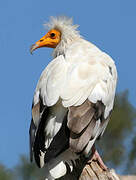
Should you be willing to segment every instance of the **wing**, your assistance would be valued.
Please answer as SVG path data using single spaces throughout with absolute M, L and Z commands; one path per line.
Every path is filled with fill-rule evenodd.
M 33 160 L 33 155 L 35 158 L 35 160 L 38 166 L 38 167 L 42 167 L 44 163 L 43 158 L 44 160 L 45 146 L 45 135 L 44 131 L 46 122 L 46 119 L 48 115 L 48 107 L 44 105 L 43 104 L 41 99 L 39 96 L 39 102 L 37 104 L 33 105 L 32 106 L 32 118 L 29 131 L 30 143 L 30 157 L 31 163 Z
M 92 147 L 95 141 L 98 137 L 102 135 L 107 125 L 109 120 L 109 115 L 105 120 L 104 115 L 105 107 L 103 103 L 101 101 L 97 101 L 97 103 L 92 103 L 88 100 L 86 100 L 82 105 L 78 106 L 73 106 L 69 107 L 69 110 L 67 116 L 64 120 L 62 125 L 60 129 L 56 135 L 53 139 L 45 155 L 45 161 L 48 162 L 52 159 L 57 157 L 59 155 L 64 151 L 69 148 L 74 152 L 77 154 L 83 153 L 87 158 L 90 153 L 91 147 Z
M 63 105 L 69 109 L 67 117 L 67 120 L 64 121 L 62 127 L 56 135 L 51 143 L 46 155 L 45 156 L 45 160 L 48 161 L 53 158 L 54 158 L 69 147 L 76 153 L 83 153 L 87 156 L 90 152 L 91 148 L 96 140 L 102 135 L 108 123 L 110 114 L 113 107 L 116 86 L 117 76 L 116 68 L 113 61 L 109 56 L 104 53 L 100 53 L 100 57 L 98 56 L 93 57 L 90 61 L 77 63 L 69 66 L 61 95 Z
M 45 162 L 49 162 L 51 159 L 55 158 L 59 155 L 64 151 L 69 148 L 69 142 L 70 132 L 67 126 L 67 113 L 65 117 L 64 117 L 62 125 L 60 129 L 56 135 L 54 137 L 49 147 L 46 152 L 45 157 Z
M 65 60 L 63 56 L 58 57 L 51 62 L 43 72 L 38 83 L 35 93 L 34 100 L 34 105 L 32 111 L 32 122 L 30 128 L 30 136 L 31 152 L 34 152 L 35 159 L 39 167 L 43 166 L 45 158 L 46 163 L 47 162 L 54 158 L 64 151 L 70 147 L 74 152 L 78 153 L 82 152 L 87 156 L 90 150 L 96 139 L 102 135 L 108 123 L 110 113 L 113 107 L 116 86 L 117 76 L 116 68 L 114 63 L 112 59 L 106 54 L 101 52 L 94 56 L 91 56 L 84 61 L 74 62 L 69 62 Z M 45 141 L 46 137 L 45 135 L 46 123 L 49 111 L 48 112 L 48 107 L 52 106 L 58 102 L 59 98 L 62 100 L 62 103 L 65 108 L 68 108 L 68 114 L 64 118 L 63 123 L 60 129 L 53 138 L 50 144 L 45 153 Z
M 63 90 L 61 93 L 62 102 L 64 106 L 65 107 L 78 106 L 82 104 L 87 98 L 90 102 L 94 103 L 97 103 L 97 101 L 102 101 L 102 102 L 105 106 L 105 112 L 104 114 L 105 118 L 106 118 L 113 107 L 113 105 L 115 93 L 117 78 L 117 73 L 115 65 L 113 60 L 106 54 L 102 52 L 94 56 L 87 57 L 87 60 L 79 63 L 71 63 L 67 71 L 66 79 L 64 83 Z
M 105 120 L 104 115 L 105 107 L 101 100 L 96 102 L 98 103 L 92 103 L 88 100 L 86 100 L 82 105 L 78 106 L 74 106 L 69 108 L 68 121 L 67 125 L 70 131 L 69 145 L 72 150 L 77 153 L 82 153 L 87 156 L 89 155 L 91 148 L 93 145 L 95 141 L 103 132 L 103 131 L 109 120 L 109 118 L 108 116 Z
M 115 65 L 112 59 L 105 53 L 101 53 L 96 56 L 90 59 L 89 59 L 87 63 L 80 63 L 73 71 L 71 76 L 67 82 L 67 88 L 63 95 L 64 99 L 63 102 L 64 106 L 69 106 L 68 120 L 67 125 L 70 131 L 70 135 L 69 146 L 73 151 L 78 153 L 82 152 L 87 156 L 90 150 L 96 139 L 102 135 L 108 123 L 110 114 L 113 107 L 117 78 L 117 74 Z
M 65 62 L 63 56 L 59 56 L 49 63 L 49 64 L 42 73 L 37 85 L 34 96 L 33 100 L 32 111 L 32 118 L 30 127 L 29 131 L 30 139 L 30 159 L 32 162 L 34 156 L 36 162 L 38 166 L 38 167 L 42 167 L 44 164 L 44 158 L 46 150 L 45 147 L 45 142 L 48 141 L 48 135 L 47 131 L 49 131 L 50 127 L 47 127 L 48 120 L 49 122 L 48 116 L 52 116 L 50 114 L 49 107 L 52 106 L 58 102 L 60 89 L 62 87 L 64 75 L 63 74 L 65 70 L 64 64 Z M 51 129 L 55 128 L 51 127 Z M 49 144 L 48 142 L 46 143 Z
M 34 97 L 34 102 L 36 102 L 37 103 L 39 95 L 39 93 L 43 101 L 43 104 L 49 106 L 53 106 L 59 99 L 61 90 L 65 81 L 65 77 L 67 69 L 68 63 L 67 63 L 62 55 L 60 55 L 48 64 L 48 65 L 42 73 L 37 85 Z

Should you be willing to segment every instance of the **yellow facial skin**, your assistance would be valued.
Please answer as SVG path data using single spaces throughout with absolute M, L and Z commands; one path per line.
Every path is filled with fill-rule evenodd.
M 56 48 L 56 47 L 59 43 L 61 39 L 61 35 L 60 31 L 56 30 L 57 29 L 53 29 L 51 30 L 38 41 L 34 44 L 33 44 L 30 49 L 31 55 L 33 51 L 38 48 L 45 47 Z

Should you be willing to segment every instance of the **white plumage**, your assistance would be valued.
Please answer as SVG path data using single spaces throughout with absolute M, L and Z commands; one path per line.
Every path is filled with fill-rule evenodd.
M 65 54 L 65 58 L 61 55 L 55 58 L 46 68 L 43 72 L 38 83 L 36 90 L 36 94 L 34 97 L 35 100 L 37 93 L 39 96 L 39 90 L 43 99 L 44 105 L 53 106 L 57 102 L 60 97 L 64 107 L 75 106 L 81 105 L 87 98 L 92 102 L 95 103 L 99 100 L 103 100 L 102 101 L 106 107 L 105 118 L 108 116 L 109 112 L 113 107 L 113 103 L 114 99 L 117 76 L 115 65 L 112 59 L 105 53 L 96 48 L 95 46 L 84 40 L 80 38 L 79 42 L 77 41 L 71 45 L 68 49 Z M 110 72 L 110 68 L 112 68 L 112 72 Z
M 116 68 L 114 62 L 110 56 L 103 52 L 93 44 L 87 41 L 82 38 L 77 30 L 76 31 L 77 26 L 72 26 L 72 20 L 64 17 L 57 18 L 52 18 L 51 21 L 48 25 L 49 29 L 58 29 L 61 33 L 61 40 L 52 53 L 54 58 L 48 65 L 42 73 L 37 85 L 34 96 L 33 105 L 34 109 L 32 112 L 34 128 L 33 129 L 31 124 L 30 132 L 33 132 L 35 128 L 34 137 L 30 133 L 31 138 L 32 137 L 31 141 L 32 151 L 34 151 L 33 147 L 39 126 L 40 121 L 44 111 L 40 112 L 40 108 L 35 111 L 36 107 L 41 100 L 42 102 L 42 106 L 49 107 L 49 113 L 45 121 L 47 122 L 44 128 L 45 136 L 45 149 L 49 148 L 50 144 L 55 136 L 59 131 L 62 125 L 64 118 L 68 112 L 69 108 L 75 106 L 79 106 L 83 104 L 87 99 L 93 104 L 98 102 L 102 102 L 105 108 L 103 113 L 104 119 L 107 119 L 113 107 L 116 85 L 117 77 L 117 73 Z M 46 165 L 49 169 L 52 176 L 48 175 L 51 179 L 56 178 L 65 174 L 66 172 L 65 161 L 73 159 L 78 156 L 71 150 L 68 148 L 53 159 L 51 159 Z M 89 153 L 91 148 L 98 136 L 100 136 L 104 131 L 107 125 L 108 121 L 106 121 L 104 126 L 100 127 L 101 120 L 99 118 L 96 122 L 94 130 L 92 133 L 94 137 L 88 144 L 84 152 Z M 46 150 L 39 155 L 42 167 L 44 164 L 44 154 L 46 157 Z

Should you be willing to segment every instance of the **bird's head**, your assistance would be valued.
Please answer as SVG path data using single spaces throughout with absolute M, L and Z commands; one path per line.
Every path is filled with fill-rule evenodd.
M 59 30 L 53 29 L 51 30 L 39 40 L 37 42 L 31 46 L 31 51 L 30 49 L 31 53 L 35 50 L 35 49 L 43 47 L 57 48 L 56 47 L 59 43 L 61 39 L 61 32 Z
M 48 47 L 57 49 L 54 52 L 54 56 L 60 55 L 60 54 L 64 53 L 64 52 L 66 48 L 71 42 L 80 38 L 80 35 L 78 31 L 76 30 L 78 26 L 77 25 L 73 25 L 72 21 L 73 20 L 66 17 L 51 17 L 50 22 L 47 24 L 44 25 L 48 28 L 48 30 L 47 34 L 46 34 L 39 40 L 34 44 L 31 46 L 30 51 L 31 53 L 35 50 L 42 47 Z

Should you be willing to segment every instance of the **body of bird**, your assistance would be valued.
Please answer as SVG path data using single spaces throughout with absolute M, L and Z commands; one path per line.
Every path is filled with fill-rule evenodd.
M 56 18 L 52 18 L 49 24 L 46 25 L 49 27 L 49 32 L 31 47 L 31 52 L 40 47 L 49 47 L 54 48 L 53 55 L 54 58 L 48 65 L 42 73 L 37 85 L 34 96 L 32 110 L 32 119 L 30 129 L 30 143 L 31 161 L 34 155 L 37 165 L 40 167 L 47 166 L 47 178 L 50 179 L 58 178 L 66 174 L 66 163 L 68 163 L 72 171 L 72 165 L 71 160 L 76 160 L 81 154 L 88 158 L 91 153 L 91 149 L 97 139 L 101 137 L 108 123 L 109 117 L 113 107 L 116 86 L 117 76 L 116 68 L 114 62 L 110 56 L 103 52 L 93 44 L 83 39 L 77 30 L 76 31 L 77 26 L 72 25 L 72 20 L 64 17 L 60 17 Z

